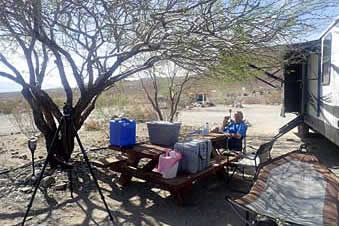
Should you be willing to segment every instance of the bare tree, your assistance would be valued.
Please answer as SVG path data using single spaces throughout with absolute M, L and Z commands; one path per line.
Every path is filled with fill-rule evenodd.
M 143 89 L 148 100 L 151 104 L 153 109 L 156 113 L 159 120 L 167 120 L 173 122 L 177 114 L 179 105 L 184 88 L 187 83 L 192 77 L 188 71 L 183 69 L 169 61 L 165 61 L 144 72 L 145 78 L 140 77 L 140 81 Z M 162 110 L 161 104 L 164 95 L 165 95 L 165 100 L 166 108 Z M 166 90 L 161 90 L 159 82 L 164 86 Z
M 0 30 L 1 46 L 0 61 L 4 67 L 0 71 L 0 76 L 10 79 L 22 86 L 22 94 L 32 108 L 35 124 L 44 135 L 47 147 L 51 145 L 52 139 L 63 116 L 59 107 L 42 87 L 49 71 L 55 67 L 52 73 L 62 81 L 66 103 L 73 108 L 73 121 L 78 131 L 93 110 L 98 96 L 105 90 L 113 86 L 116 82 L 136 73 L 152 67 L 157 61 L 169 59 L 184 67 L 199 73 L 220 59 L 220 52 L 237 53 L 259 46 L 268 46 L 288 40 L 312 24 L 316 13 L 331 6 L 331 0 L 289 0 L 284 2 L 280 0 L 234 0 L 230 1 L 208 0 L 192 0 L 188 1 L 174 0 L 89 0 L 85 1 L 69 0 L 2 0 L 0 4 Z M 50 161 L 53 166 L 58 163 L 57 159 L 68 161 L 74 148 L 74 134 L 71 129 L 64 127 L 50 151 L 54 153 Z M 80 94 L 76 99 L 72 89 L 73 79 Z M 135 61 L 139 55 L 149 56 L 143 61 Z M 21 56 L 25 61 L 24 69 L 18 62 Z

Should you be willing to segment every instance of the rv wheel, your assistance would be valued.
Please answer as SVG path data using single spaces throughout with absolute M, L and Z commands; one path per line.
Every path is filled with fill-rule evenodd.
M 303 123 L 299 125 L 298 128 L 298 136 L 302 138 L 304 138 L 308 135 L 309 131 L 309 126 L 307 124 Z

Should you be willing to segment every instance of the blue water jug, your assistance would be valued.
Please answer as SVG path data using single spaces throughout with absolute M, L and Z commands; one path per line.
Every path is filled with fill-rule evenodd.
M 136 142 L 136 122 L 135 120 L 131 120 L 124 118 L 114 120 L 110 120 L 110 144 L 114 146 L 118 146 L 122 147 L 131 146 L 135 144 Z

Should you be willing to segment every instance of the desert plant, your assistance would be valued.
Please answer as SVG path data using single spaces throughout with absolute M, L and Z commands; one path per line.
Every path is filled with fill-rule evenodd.
M 273 90 L 269 93 L 265 95 L 265 104 L 270 104 L 272 105 L 277 104 L 281 104 L 282 99 L 281 94 L 281 89 L 276 89 L 278 90 Z
M 156 115 L 150 106 L 144 105 L 133 105 L 128 108 L 126 112 L 126 117 L 137 120 L 138 121 L 150 121 L 157 120 L 157 116 Z
M 86 121 L 85 124 L 85 129 L 88 131 L 97 131 L 102 130 L 102 126 L 100 124 L 98 120 L 90 119 Z
M 16 110 L 14 110 L 16 106 L 20 101 L 17 99 L 7 99 L 9 100 L 4 100 L 0 101 L 0 113 L 5 114 L 10 114 L 15 111 Z
M 228 105 L 232 105 L 234 101 L 232 98 L 224 98 L 224 99 L 221 103 L 221 104 Z
M 28 138 L 30 138 L 34 136 L 38 136 L 40 132 L 37 128 L 34 122 L 33 114 L 28 104 L 24 102 L 19 102 L 12 111 L 13 119 L 11 120 L 12 124 L 12 125 L 16 126 L 19 131 Z
M 263 104 L 264 102 L 264 98 L 262 97 L 257 97 L 249 96 L 251 97 L 247 97 L 243 99 L 243 104 Z

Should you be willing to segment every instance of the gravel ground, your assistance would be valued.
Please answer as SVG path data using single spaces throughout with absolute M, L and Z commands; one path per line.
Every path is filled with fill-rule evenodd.
M 191 197 L 185 207 L 178 206 L 168 192 L 163 190 L 152 184 L 136 179 L 127 188 L 121 188 L 116 182 L 119 174 L 95 168 L 95 172 L 114 218 L 114 225 L 150 225 L 154 226 L 165 225 L 191 225 L 197 226 L 214 225 L 231 226 L 244 225 L 224 201 L 225 194 L 239 197 L 239 193 L 234 193 L 230 188 L 235 189 L 248 190 L 250 184 L 238 179 L 233 180 L 230 184 L 213 176 L 199 183 L 194 184 Z M 82 157 L 77 147 L 73 159 L 79 161 L 78 165 L 72 174 L 73 180 L 74 198 L 71 197 L 69 180 L 67 172 L 55 171 L 48 169 L 43 184 L 38 191 L 26 225 L 110 225 L 104 206 L 86 166 L 82 161 Z M 30 199 L 35 179 L 31 177 L 32 171 L 29 165 L 31 157 L 26 145 L 27 138 L 20 134 L 1 136 L 0 146 L 0 225 L 20 225 Z M 241 109 L 244 113 L 251 126 L 248 131 L 247 143 L 256 147 L 274 136 L 282 125 L 292 119 L 293 115 L 286 118 L 280 118 L 280 106 L 249 105 Z M 310 151 L 316 155 L 321 161 L 339 176 L 339 148 L 322 137 L 314 134 L 308 138 L 303 140 L 296 136 L 294 130 L 285 135 L 275 143 L 272 153 L 273 157 L 295 150 L 304 142 L 309 144 Z M 184 111 L 179 114 L 179 120 L 187 127 L 197 128 L 206 122 L 210 123 L 211 127 L 216 126 L 228 112 L 229 107 L 221 106 L 210 108 L 203 108 Z M 87 149 L 108 146 L 108 136 L 100 131 L 83 131 L 80 134 L 82 142 Z M 116 158 L 116 154 L 109 150 L 87 151 L 92 162 L 107 157 Z M 37 163 L 36 168 L 38 173 L 41 169 L 42 165 L 41 161 L 46 157 L 43 141 L 39 140 L 36 156 Z M 144 124 L 138 124 L 138 136 L 143 137 L 146 130 Z M 6 132 L 6 118 L 1 117 L 0 132 Z M 25 164 L 29 164 L 16 170 L 10 170 Z

